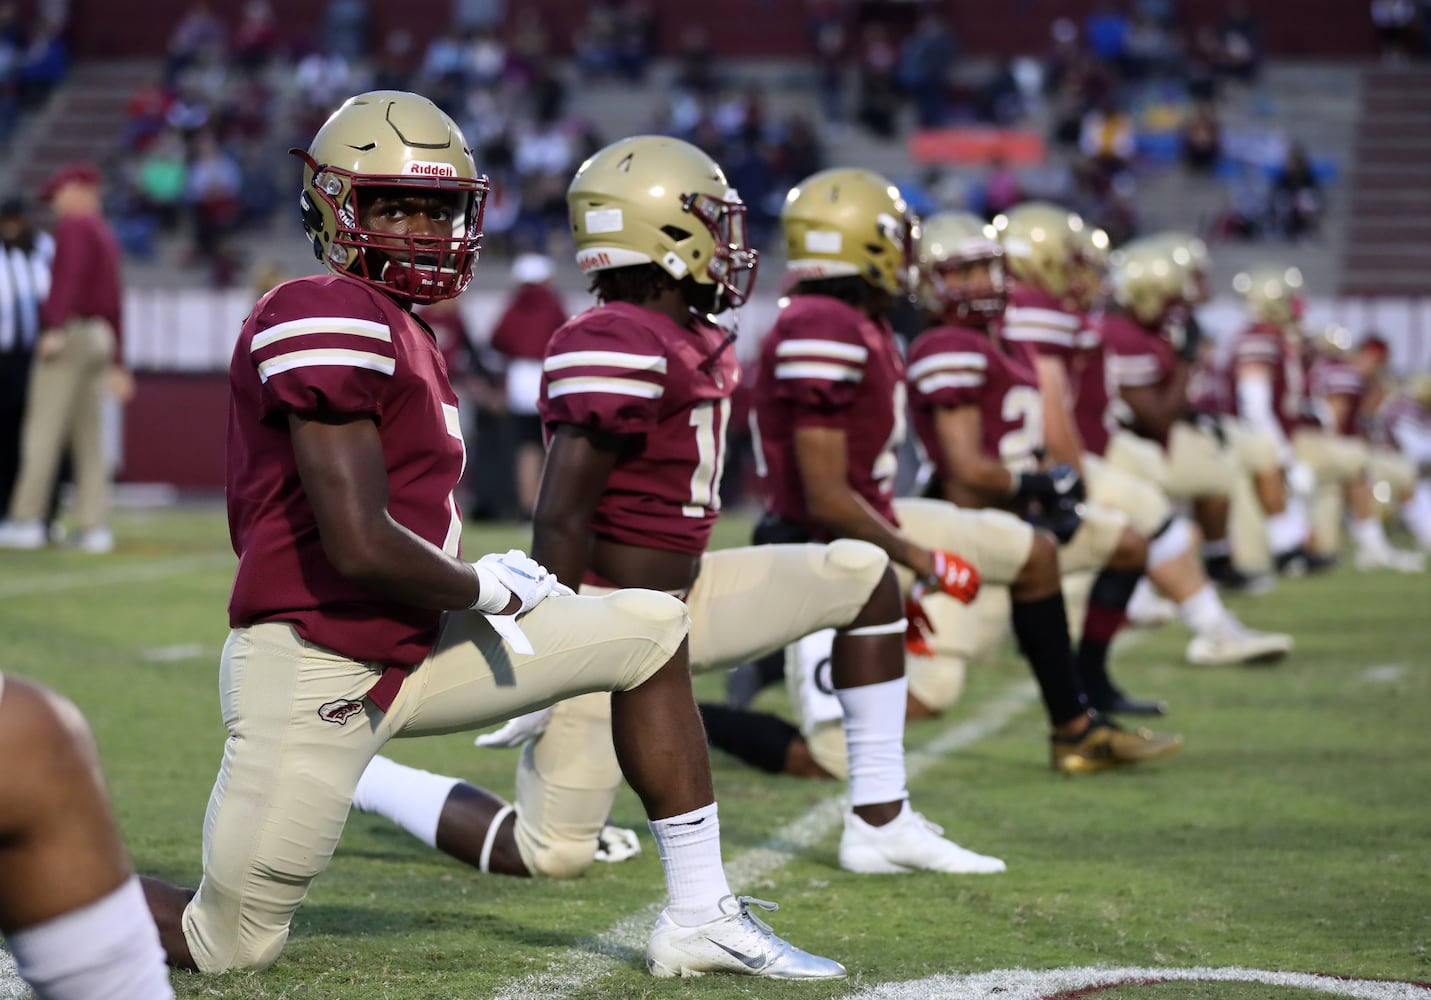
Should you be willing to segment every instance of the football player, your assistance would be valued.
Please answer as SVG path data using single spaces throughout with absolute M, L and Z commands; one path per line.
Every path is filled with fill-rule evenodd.
M 1147 559 L 1147 544 L 1121 513 L 1082 503 L 1082 482 L 1072 467 L 1046 466 L 1041 462 L 1038 382 L 1030 349 L 1002 338 L 1000 324 L 1008 296 L 1001 251 L 994 229 L 969 213 L 944 213 L 929 219 L 923 230 L 920 257 L 920 298 L 931 326 L 914 340 L 909 357 L 909 381 L 915 430 L 934 471 L 926 494 L 956 503 L 960 508 L 1005 508 L 1052 528 L 1059 548 L 1048 596 L 1063 599 L 1058 572 L 1092 571 L 1137 580 Z M 1076 659 L 1078 672 L 1093 707 L 1106 713 L 1161 714 L 1162 704 L 1129 698 L 1114 685 L 1106 672 L 1111 620 L 1117 620 L 1122 606 L 1107 607 L 1100 598 L 1111 587 L 1103 576 L 1094 585 Z M 1030 621 L 1016 586 L 1012 589 L 1015 633 L 1023 650 L 1033 648 L 1031 632 L 1044 630 L 1047 623 Z M 1058 660 L 1069 662 L 1068 650 L 1052 651 Z M 1122 590 L 1117 578 L 1111 589 Z
M 41 1000 L 164 1000 L 173 996 L 160 938 L 114 821 L 92 739 L 85 721 L 72 703 L 40 685 L 0 674 L 0 803 L 0 930 L 15 958 L 19 974 Z
M 1292 645 L 1289 636 L 1258 632 L 1244 626 L 1224 606 L 1201 566 L 1195 529 L 1186 519 L 1175 515 L 1165 494 L 1149 481 L 1111 467 L 1102 457 L 1117 426 L 1102 335 L 1085 318 L 1101 299 L 1107 247 L 1106 235 L 1086 225 L 1079 216 L 1051 203 L 1028 202 L 993 220 L 1014 282 L 1004 320 L 1004 337 L 1033 348 L 1042 408 L 1043 436 L 1049 460 L 1070 465 L 1082 472 L 1092 501 L 1127 514 L 1133 528 L 1149 540 L 1147 574 L 1160 591 L 1176 603 L 1181 617 L 1194 634 L 1185 654 L 1190 663 L 1207 665 L 1269 662 L 1284 657 Z M 1126 607 L 1137 579 L 1114 579 L 1120 589 L 1103 599 L 1105 608 Z
M 1351 480 L 1366 475 L 1366 453 L 1322 430 L 1307 390 L 1307 349 L 1303 342 L 1303 278 L 1298 268 L 1279 265 L 1267 265 L 1235 275 L 1232 285 L 1243 301 L 1249 323 L 1234 341 L 1231 371 L 1238 416 L 1274 438 L 1292 495 L 1282 518 L 1269 518 L 1268 533 L 1278 570 L 1290 576 L 1327 569 L 1335 562 L 1333 554 L 1318 550 L 1325 542 L 1314 545 L 1306 504 L 1319 485 L 1340 489 Z
M 1370 413 L 1368 409 L 1370 395 L 1378 390 L 1378 377 L 1387 360 L 1387 345 L 1381 340 L 1368 340 L 1352 350 L 1348 330 L 1331 324 L 1309 340 L 1311 362 L 1308 374 L 1308 391 L 1321 431 L 1334 436 L 1340 446 L 1364 453 L 1365 473 L 1348 479 L 1339 491 L 1319 491 L 1319 509 L 1329 508 L 1331 515 L 1325 529 L 1333 532 L 1344 506 L 1351 516 L 1350 531 L 1356 546 L 1354 564 L 1360 570 L 1389 569 L 1404 572 L 1422 572 L 1426 568 L 1424 555 L 1395 548 L 1388 541 L 1373 493 L 1373 481 L 1386 482 L 1400 502 L 1409 497 L 1414 484 L 1414 470 L 1409 463 L 1371 448 L 1367 435 Z
M 855 872 L 931 871 L 972 874 L 1003 871 L 1004 863 L 949 842 L 908 803 L 902 742 L 906 700 L 903 647 L 906 625 L 898 585 L 879 546 L 853 540 L 706 551 L 717 516 L 726 424 L 740 373 L 730 335 L 708 317 L 746 301 L 758 260 L 746 244 L 745 209 L 719 166 L 698 148 L 677 139 L 643 135 L 605 147 L 580 167 L 567 193 L 578 262 L 599 302 L 555 333 L 544 362 L 541 410 L 550 439 L 534 523 L 534 553 L 572 586 L 592 595 L 635 585 L 682 596 L 691 615 L 690 665 L 694 671 L 724 668 L 765 654 L 819 630 L 834 629 L 831 678 L 845 733 L 844 746 L 830 749 L 850 782 L 850 801 L 839 851 L 840 866 Z M 546 718 L 515 721 L 518 737 L 532 737 L 520 757 L 516 803 L 485 814 L 469 810 L 466 848 L 450 852 L 489 871 L 573 878 L 591 865 L 620 777 L 608 732 L 609 698 L 599 694 L 561 702 Z M 682 818 L 696 837 L 714 817 L 713 807 Z M 446 802 L 441 822 L 458 822 L 461 796 Z M 383 791 L 364 789 L 360 801 L 377 804 Z M 400 779 L 384 783 L 401 795 Z
M 754 396 L 770 523 L 788 536 L 864 538 L 880 546 L 898 566 L 919 642 L 921 621 L 935 618 L 932 640 L 951 631 L 936 624 L 942 608 L 966 597 L 959 569 L 966 560 L 977 576 L 1012 585 L 1016 633 L 1038 679 L 1052 727 L 1051 758 L 1054 768 L 1068 772 L 1095 771 L 1111 765 L 1169 756 L 1180 748 L 1181 738 L 1121 730 L 1091 708 L 1071 659 L 1053 539 L 1003 511 L 965 511 L 939 500 L 894 501 L 895 454 L 906 432 L 906 370 L 888 316 L 895 305 L 910 292 L 917 262 L 917 223 L 892 183 L 868 170 L 835 169 L 810 176 L 789 192 L 782 214 L 792 295 L 763 344 Z M 923 671 L 915 690 L 926 712 L 948 707 L 939 690 L 947 681 L 937 668 Z M 1068 483 L 1047 476 L 1029 483 L 1030 490 L 1062 509 L 1077 501 Z M 816 698 L 796 698 L 807 740 L 817 747 L 826 719 L 815 711 Z M 800 687 L 807 690 L 819 648 L 799 650 L 794 658 Z
M 537 562 L 516 551 L 468 562 L 460 558 L 461 518 L 452 496 L 465 463 L 456 399 L 432 333 L 410 307 L 457 296 L 471 280 L 487 187 L 456 124 L 426 97 L 380 90 L 350 98 L 321 127 L 305 152 L 301 204 L 304 231 L 329 274 L 289 280 L 262 297 L 244 324 L 232 360 L 227 492 L 231 533 L 239 561 L 221 670 L 221 704 L 229 736 L 204 823 L 203 879 L 195 893 L 154 881 L 146 886 L 171 963 L 206 972 L 267 968 L 283 949 L 293 914 L 333 854 L 363 771 L 388 739 L 477 728 L 584 692 L 610 692 L 610 727 L 627 778 L 642 800 L 661 851 L 669 899 L 650 939 L 649 969 L 658 976 L 724 971 L 790 979 L 843 976 L 841 964 L 794 949 L 749 913 L 749 897 L 734 897 L 724 878 L 708 759 L 685 660 L 689 619 L 679 599 L 651 590 L 626 590 L 601 598 L 575 596 Z
M 1431 553 L 1431 373 L 1414 376 L 1402 390 L 1391 393 L 1377 410 L 1372 426 L 1373 439 L 1378 446 L 1395 455 L 1413 468 L 1416 479 L 1411 494 L 1399 507 L 1400 517 L 1422 549 Z

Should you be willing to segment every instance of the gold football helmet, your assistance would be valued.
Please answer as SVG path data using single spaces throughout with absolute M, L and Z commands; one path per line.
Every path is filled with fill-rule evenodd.
M 349 98 L 320 128 L 307 150 L 291 149 L 305 164 L 300 205 L 303 224 L 315 254 L 328 270 L 365 280 L 398 297 L 419 303 L 456 297 L 468 284 L 480 249 L 482 212 L 489 187 L 486 176 L 479 174 L 459 127 L 429 99 L 402 91 L 374 91 Z M 400 236 L 364 229 L 360 220 L 361 200 L 376 189 L 409 191 L 443 196 L 451 213 L 451 236 Z
M 745 207 L 718 164 L 697 147 L 679 139 L 662 136 L 638 136 L 617 141 L 594 154 L 579 167 L 567 191 L 567 201 L 579 268 L 585 273 L 652 263 L 677 280 L 689 277 L 699 285 L 715 286 L 715 311 L 744 304 L 750 294 L 758 268 L 758 253 L 748 246 Z
M 932 315 L 987 323 L 1001 315 L 1006 305 L 1007 291 L 1003 263 L 1003 253 L 996 230 L 977 216 L 967 212 L 946 212 L 934 215 L 922 223 L 919 251 L 919 295 L 923 308 Z M 973 264 L 984 264 L 987 269 L 988 283 L 983 287 L 974 287 L 964 272 Z
M 1149 329 L 1160 329 L 1174 311 L 1191 305 L 1199 294 L 1193 275 L 1192 258 L 1187 249 L 1160 237 L 1148 237 L 1131 242 L 1111 255 L 1111 286 L 1113 299 L 1140 324 Z
M 822 171 L 803 180 L 788 192 L 780 217 L 787 247 L 787 270 L 798 280 L 856 275 L 890 295 L 903 295 L 913 287 L 920 225 L 895 186 L 883 176 L 867 170 L 840 168 Z
M 1407 384 L 1407 394 L 1423 408 L 1431 409 L 1431 374 L 1424 373 L 1413 376 Z
M 1064 300 L 1078 308 L 1090 308 L 1100 292 L 1106 268 L 1109 239 L 1104 231 L 1088 225 L 1078 214 L 1048 202 L 1027 202 L 994 219 L 1010 272 L 1017 280 Z
M 1287 266 L 1267 266 L 1236 274 L 1233 280 L 1233 288 L 1241 296 L 1248 311 L 1255 320 L 1272 324 L 1286 329 L 1295 326 L 1303 314 L 1302 290 L 1305 283 L 1299 268 Z
M 1170 249 L 1174 263 L 1188 267 L 1195 294 L 1191 300 L 1192 304 L 1203 304 L 1211 300 L 1211 257 L 1206 242 L 1193 234 L 1182 231 L 1168 231 L 1154 235 L 1151 239 L 1166 244 Z

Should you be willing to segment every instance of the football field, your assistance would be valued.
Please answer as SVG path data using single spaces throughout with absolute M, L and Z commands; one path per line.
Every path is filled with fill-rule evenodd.
M 845 962 L 849 980 L 811 984 L 732 979 L 652 981 L 639 957 L 665 889 L 636 798 L 623 790 L 613 818 L 642 832 L 643 855 L 566 883 L 487 877 L 433 852 L 376 816 L 352 815 L 333 864 L 314 886 L 277 965 L 267 973 L 173 977 L 180 997 L 285 998 L 669 997 L 842 998 L 1154 998 L 1431 997 L 1431 949 L 1431 577 L 1340 570 L 1233 603 L 1249 624 L 1294 633 L 1298 649 L 1278 668 L 1190 668 L 1179 663 L 1187 633 L 1178 625 L 1131 637 L 1118 651 L 1114 671 L 1134 694 L 1166 697 L 1173 713 L 1159 725 L 1185 734 L 1183 754 L 1145 767 L 1070 779 L 1050 771 L 1044 719 L 1027 670 L 1010 655 L 972 671 L 965 697 L 946 718 L 909 727 L 911 788 L 917 807 L 967 847 L 1004 858 L 1009 871 L 995 876 L 852 876 L 835 865 L 843 785 L 763 776 L 718 753 L 713 759 L 728 873 L 737 892 L 781 903 L 769 922 L 798 945 Z M 201 821 L 223 742 L 216 681 L 233 560 L 219 508 L 125 513 L 116 523 L 119 551 L 103 559 L 67 551 L 0 554 L 0 669 L 44 681 L 74 699 L 92 722 L 124 834 L 140 871 L 193 886 L 199 876 Z M 516 752 L 474 749 L 469 735 L 390 743 L 394 758 L 512 794 Z M 469 554 L 527 544 L 524 530 L 472 527 L 466 538 Z M 0 952 L 0 997 L 26 995 Z M 729 544 L 747 537 L 748 525 L 731 518 L 717 536 Z M 718 700 L 723 679 L 702 677 L 697 694 Z M 772 688 L 757 705 L 784 712 L 783 693 Z

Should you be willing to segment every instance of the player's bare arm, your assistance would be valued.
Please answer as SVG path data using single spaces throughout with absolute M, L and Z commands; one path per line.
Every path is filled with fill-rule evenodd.
M 591 519 L 625 442 L 625 436 L 585 429 L 568 424 L 557 425 L 549 444 L 533 518 L 533 557 L 573 590 L 579 587 L 592 554 Z
M 1040 355 L 1035 362 L 1041 392 L 1043 396 L 1044 432 L 1047 457 L 1050 462 L 1070 464 L 1082 472 L 1081 459 L 1083 444 L 1077 428 L 1072 418 L 1072 401 L 1066 371 L 1062 362 L 1056 358 Z
M 943 484 L 944 496 L 960 507 L 984 507 L 1005 502 L 1013 495 L 1017 485 L 1015 477 L 996 460 L 984 453 L 981 448 L 982 420 L 978 406 L 938 407 L 935 413 L 935 427 L 945 467 L 949 471 Z
M 810 514 L 833 536 L 863 540 L 878 545 L 895 561 L 908 567 L 923 578 L 933 572 L 933 558 L 931 552 L 915 544 L 871 507 L 848 483 L 846 432 L 837 428 L 811 426 L 797 428 L 794 435 L 796 460 Z
M 413 606 L 445 610 L 469 608 L 480 597 L 472 565 L 450 556 L 392 519 L 388 511 L 389 497 L 386 462 L 376 423 L 367 417 L 335 422 L 289 415 L 289 427 L 300 478 L 315 515 L 325 554 L 339 573 L 382 596 Z M 513 614 L 521 605 L 514 596 L 504 611 Z
M 1191 376 L 1192 367 L 1183 361 L 1175 365 L 1167 385 L 1123 386 L 1120 390 L 1121 398 L 1133 413 L 1134 427 L 1138 433 L 1159 440 L 1165 440 L 1173 425 L 1185 416 L 1188 403 L 1187 387 Z

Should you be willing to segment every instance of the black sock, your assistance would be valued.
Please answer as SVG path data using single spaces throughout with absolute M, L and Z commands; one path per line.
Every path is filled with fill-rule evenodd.
M 1208 576 L 1213 577 L 1226 576 L 1232 571 L 1233 567 L 1231 556 L 1224 554 L 1204 555 L 1204 562 Z
M 1098 574 L 1090 591 L 1087 613 L 1076 659 L 1077 670 L 1085 692 L 1095 704 L 1109 700 L 1118 693 L 1108 674 L 1108 655 L 1113 639 L 1125 623 L 1127 606 L 1142 574 L 1139 570 L 1105 569 Z
M 762 686 L 769 686 L 779 681 L 783 680 L 785 668 L 785 649 L 780 649 L 761 658 L 756 663 L 759 669 Z
M 1056 726 L 1071 720 L 1086 711 L 1087 703 L 1076 672 L 1070 646 L 1066 612 L 1062 593 L 1058 592 L 1048 597 L 1026 602 L 1015 602 L 1012 606 L 1012 624 L 1019 648 L 1032 667 L 1051 723 Z
M 698 703 L 709 744 L 743 761 L 769 773 L 778 774 L 783 772 L 790 744 L 801 735 L 797 728 L 778 716 L 768 713 L 746 711 L 708 703 Z

